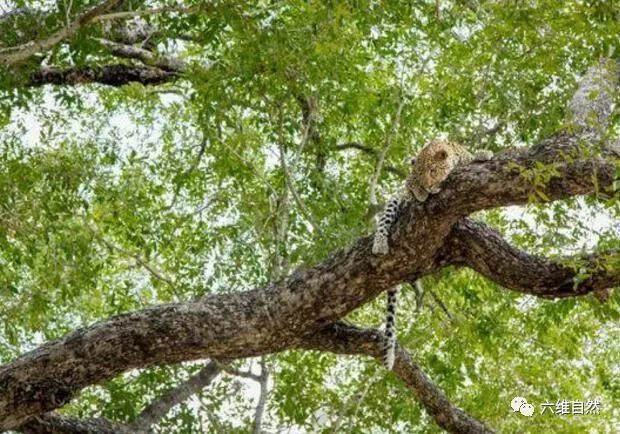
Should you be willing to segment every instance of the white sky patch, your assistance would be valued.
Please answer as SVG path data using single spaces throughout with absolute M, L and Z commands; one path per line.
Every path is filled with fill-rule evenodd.
M 163 133 L 162 124 L 146 127 L 138 125 L 133 114 L 120 109 L 111 116 L 99 139 L 117 140 L 122 143 L 125 154 L 132 148 L 144 153 L 146 144 L 156 144 L 158 136 Z M 27 125 L 26 132 L 22 137 L 26 145 L 34 148 L 41 146 L 48 142 L 42 140 L 42 125 L 36 112 L 19 111 L 14 114 L 14 123 L 6 128 L 16 128 L 20 124 Z M 618 228 L 618 222 L 608 213 L 602 211 L 592 218 L 583 210 L 575 217 L 588 220 L 592 231 L 586 238 L 577 241 L 578 245 L 594 246 L 598 238 L 596 233 L 610 228 Z M 338 364 L 326 378 L 324 385 L 327 388 L 339 389 L 339 381 L 346 376 L 348 381 L 353 381 L 359 373 L 355 373 L 356 365 L 344 362 Z M 527 222 L 530 227 L 537 229 L 534 217 L 526 207 L 513 206 L 505 208 L 504 213 L 508 220 L 519 220 Z M 243 386 L 239 397 L 254 407 L 259 396 L 259 385 L 251 380 L 239 379 Z M 264 147 L 265 168 L 268 172 L 279 166 L 279 150 L 275 142 Z M 242 417 L 251 415 L 241 415 L 231 406 L 224 405 L 217 415 L 239 427 L 243 425 Z M 75 121 L 65 134 L 75 140 L 88 139 L 90 131 L 83 125 Z M 327 427 L 334 423 L 333 415 L 322 409 L 315 414 L 317 424 Z M 135 290 L 141 291 L 143 285 L 148 286 L 149 277 L 129 270 L 127 274 L 137 274 L 131 277 L 136 282 L 142 281 L 142 285 L 136 285 Z M 519 300 L 521 310 L 526 311 L 536 303 L 530 297 L 524 297 Z M 50 95 L 45 95 L 42 110 L 57 110 Z M 30 347 L 35 348 L 46 340 L 40 333 L 33 336 Z M 193 397 L 189 402 L 190 407 L 200 413 L 202 405 L 197 397 Z M 181 101 L 177 95 L 166 96 L 165 104 L 173 104 Z M 295 434 L 309 432 L 301 427 L 291 426 L 287 432 Z M 472 384 L 467 372 L 463 372 L 465 378 L 464 387 Z M 278 419 L 267 415 L 267 422 Z M 156 302 L 156 298 L 150 298 L 144 302 Z M 440 357 L 443 353 L 439 348 L 435 350 Z M 605 341 L 605 333 L 597 339 Z M 129 372 L 127 379 L 136 374 Z M 155 297 L 155 290 L 150 295 Z M 210 273 L 211 269 L 206 271 L 206 275 Z M 580 206 L 586 206 L 582 202 Z
M 370 38 L 374 40 L 375 40 L 379 39 L 382 35 L 382 33 L 378 26 L 377 25 L 373 25 L 370 30 Z
M 157 122 L 144 126 L 137 122 L 134 114 L 120 108 L 110 116 L 98 139 L 116 141 L 122 144 L 121 148 L 124 155 L 134 149 L 142 153 L 156 150 L 158 141 L 164 130 L 163 117 Z M 27 147 L 37 148 L 52 144 L 45 137 L 42 123 L 39 117 L 41 111 L 53 112 L 59 109 L 51 92 L 44 93 L 43 105 L 35 111 L 15 111 L 13 121 L 6 129 L 15 134 L 20 134 L 19 126 L 25 124 L 26 128 L 22 140 Z M 610 213 L 603 210 L 592 218 L 583 208 L 575 218 L 587 220 L 592 231 L 582 239 L 577 240 L 576 245 L 590 247 L 595 246 L 598 239 L 598 233 L 611 228 L 620 234 L 620 224 Z M 324 385 L 326 388 L 339 389 L 339 384 L 344 377 L 350 383 L 359 377 L 362 365 L 345 362 L 341 362 L 326 376 Z M 528 211 L 527 207 L 514 206 L 505 208 L 504 213 L 507 219 L 526 221 L 530 227 L 536 229 L 536 223 L 533 215 Z M 75 120 L 63 134 L 76 141 L 92 138 L 89 127 Z M 266 171 L 271 171 L 279 166 L 278 146 L 274 143 L 267 143 L 263 149 Z M 241 396 L 254 406 L 259 397 L 259 385 L 252 380 L 240 379 L 243 385 Z M 237 426 L 241 426 L 241 416 L 233 411 L 231 407 L 224 406 L 219 415 L 224 419 L 232 422 Z M 470 26 L 463 25 L 452 29 L 460 40 L 467 40 L 477 29 Z M 131 279 L 142 284 L 135 286 L 135 290 L 140 292 L 143 286 L 148 286 L 149 275 L 127 271 Z M 161 96 L 164 106 L 181 103 L 185 97 L 180 95 L 169 94 Z M 332 421 L 332 415 L 323 410 L 319 410 L 316 415 L 319 422 L 328 426 Z M 396 59 L 399 73 L 408 80 L 413 80 L 413 73 L 408 76 L 409 66 Z M 81 91 L 80 98 L 86 98 L 86 105 L 96 106 L 98 101 L 96 96 Z M 34 333 L 30 347 L 35 348 L 46 340 L 41 333 Z M 383 32 L 378 26 L 373 26 L 370 31 L 370 39 L 377 39 L 383 36 Z M 533 299 L 524 296 L 519 302 L 524 311 L 533 304 Z M 263 22 L 263 26 L 268 27 L 277 17 L 277 12 L 272 12 Z M 549 93 L 559 91 L 558 87 L 554 81 L 542 91 Z M 200 400 L 194 396 L 189 405 L 200 412 Z M 0 0 L 0 10 L 11 8 L 12 2 Z M 465 387 L 472 384 L 465 369 L 461 366 L 465 379 Z M 300 427 L 291 427 L 288 432 L 295 433 L 308 432 Z M 608 334 L 604 333 L 596 337 L 597 342 L 606 342 Z M 125 374 L 127 379 L 136 375 L 137 370 Z M 426 67 L 431 70 L 435 67 L 431 58 Z M 147 302 L 156 302 L 154 290 Z M 209 275 L 213 267 L 212 263 L 205 273 Z M 437 354 L 446 356 L 441 349 L 437 349 Z M 415 82 L 409 91 L 416 92 Z M 157 153 L 152 153 L 149 158 L 157 158 Z M 180 139 L 179 146 L 188 145 Z M 253 372 L 257 374 L 256 364 L 253 364 Z M 51 2 L 43 2 L 50 7 L 55 3 Z M 243 111 L 243 117 L 253 114 Z M 426 16 L 420 15 L 419 20 L 426 20 Z M 225 218 L 223 223 L 231 223 L 230 219 Z M 122 272 L 117 278 L 126 277 Z M 181 124 L 180 130 L 188 126 Z M 291 165 L 296 162 L 287 160 Z M 388 117 L 386 124 L 391 123 Z
M 585 249 L 593 249 L 597 244 L 600 238 L 600 234 L 606 231 L 611 231 L 620 237 L 620 221 L 614 217 L 612 211 L 600 206 L 594 211 L 586 204 L 583 198 L 578 198 L 576 202 L 577 209 L 569 210 L 572 221 L 576 222 L 580 221 L 588 226 L 589 232 L 583 236 L 575 240 L 573 246 L 565 246 L 562 251 L 556 253 L 564 253 L 568 254 Z M 526 206 L 510 206 L 503 209 L 503 213 L 508 221 L 518 221 L 526 223 L 530 231 L 541 236 L 550 229 L 542 225 L 537 224 L 535 216 Z M 568 237 L 572 237 L 571 232 L 572 228 L 555 228 L 553 229 Z M 553 210 L 548 208 L 547 212 L 553 216 Z

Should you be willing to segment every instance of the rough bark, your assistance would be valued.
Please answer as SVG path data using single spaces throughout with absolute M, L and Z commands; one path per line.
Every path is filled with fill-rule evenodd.
M 413 360 L 412 355 L 397 344 L 395 362 L 393 371 L 407 386 L 437 424 L 448 432 L 466 434 L 489 434 L 493 431 L 451 403 L 444 393 L 438 388 Z M 384 336 L 376 330 L 358 328 L 341 322 L 337 322 L 314 334 L 307 337 L 300 347 L 302 348 L 333 352 L 338 354 L 367 355 L 372 357 L 381 362 Z
M 263 288 L 240 293 L 210 295 L 199 301 L 164 305 L 116 316 L 71 333 L 63 338 L 47 343 L 0 368 L 0 429 L 15 428 L 30 418 L 60 407 L 84 387 L 103 381 L 130 369 L 208 357 L 229 359 L 266 354 L 304 345 L 306 337 L 323 329 L 358 307 L 368 302 L 385 290 L 403 281 L 408 281 L 452 263 L 487 270 L 489 265 L 446 255 L 442 248 L 453 240 L 453 229 L 462 218 L 475 211 L 512 204 L 525 204 L 531 195 L 541 193 L 551 201 L 596 192 L 611 186 L 615 175 L 614 162 L 600 157 L 581 154 L 579 133 L 560 132 L 533 148 L 505 152 L 490 161 L 475 163 L 457 170 L 447 180 L 441 192 L 424 203 L 405 206 L 392 234 L 390 255 L 375 257 L 370 253 L 371 237 L 361 238 L 346 249 L 334 253 L 321 263 L 306 271 L 298 271 Z M 462 431 L 454 413 L 446 416 L 441 410 L 445 405 L 434 406 L 428 397 L 427 409 L 439 424 L 454 432 L 484 432 L 485 427 Z M 402 353 L 396 368 L 403 378 L 419 378 L 409 383 L 421 400 L 425 399 L 426 384 L 416 372 Z M 534 183 L 523 169 L 531 170 L 540 162 L 555 166 L 555 175 L 546 183 Z M 615 286 L 620 283 L 620 276 L 615 272 L 596 279 L 580 288 L 580 293 L 606 285 Z M 558 291 L 558 280 L 549 279 L 552 294 L 567 292 L 564 285 Z M 487 271 L 488 277 L 509 282 L 513 277 Z M 490 248 L 502 248 L 490 240 Z M 537 285 L 537 291 L 543 291 L 544 282 Z M 594 98 L 594 109 L 599 101 Z
M 112 86 L 122 86 L 133 82 L 140 83 L 144 85 L 157 85 L 172 81 L 178 78 L 178 73 L 163 70 L 155 67 L 145 66 L 136 66 L 125 64 L 112 64 L 99 67 L 77 67 L 64 69 L 52 67 L 44 67 L 30 76 L 29 86 L 40 86 L 48 84 L 65 85 L 73 85 L 95 83 Z
M 187 64 L 178 58 L 170 56 L 163 56 L 151 50 L 132 45 L 124 44 L 104 39 L 97 39 L 100 43 L 110 50 L 115 57 L 139 60 L 142 64 L 156 68 L 165 71 L 179 74 L 187 70 Z
M 604 138 L 613 109 L 614 97 L 614 90 L 619 72 L 618 64 L 613 60 L 602 58 L 588 70 L 582 79 L 579 87 L 569 102 L 569 119 L 579 131 L 582 138 L 589 142 L 594 143 Z
M 292 346 L 305 334 L 320 329 L 374 298 L 384 290 L 399 282 L 436 269 L 435 255 L 453 226 L 464 213 L 487 207 L 526 202 L 532 187 L 524 180 L 504 169 L 509 159 L 472 165 L 451 176 L 443 191 L 423 205 L 409 206 L 400 219 L 392 240 L 392 253 L 384 257 L 373 257 L 370 252 L 370 237 L 364 237 L 345 250 L 334 253 L 322 263 L 307 271 L 297 271 L 288 277 L 265 288 L 241 293 L 209 296 L 199 302 L 171 304 L 117 316 L 76 331 L 59 340 L 48 343 L 0 368 L 0 427 L 7 428 L 19 425 L 27 418 L 60 407 L 82 388 L 114 376 L 129 369 L 207 357 L 232 358 L 252 356 L 280 351 Z M 614 166 L 602 159 L 565 164 L 563 176 L 545 188 L 548 196 L 557 199 L 595 191 L 592 174 L 600 186 L 610 185 Z M 540 155 L 526 153 L 517 160 L 524 164 L 533 164 Z M 453 190 L 471 192 L 471 201 L 459 200 Z M 447 205 L 451 199 L 454 207 Z
M 24 434 L 52 434 L 56 433 L 97 434 L 110 434 L 115 433 L 126 434 L 147 434 L 152 432 L 151 427 L 165 417 L 173 407 L 185 401 L 209 385 L 225 367 L 217 362 L 211 361 L 195 375 L 158 397 L 145 407 L 135 420 L 128 424 L 117 423 L 103 418 L 79 419 L 62 416 L 52 412 L 38 417 L 33 418 L 17 429 Z
M 25 434 L 127 434 L 136 433 L 125 426 L 102 418 L 90 419 L 78 419 L 66 417 L 53 413 L 44 414 L 33 418 L 19 428 L 19 431 Z
M 620 251 L 614 250 L 608 252 L 574 257 L 564 257 L 554 261 L 524 252 L 510 245 L 496 231 L 484 224 L 467 219 L 463 219 L 454 226 L 445 250 L 448 262 L 457 265 L 467 266 L 506 288 L 532 295 L 548 298 L 563 298 L 584 295 L 594 291 L 611 288 L 620 282 Z M 565 265 L 579 263 L 578 269 Z M 578 277 L 578 273 L 589 276 L 583 279 Z
M 208 296 L 203 301 L 164 305 L 141 311 L 120 315 L 76 331 L 59 340 L 48 343 L 0 368 L 0 427 L 9 428 L 20 424 L 28 417 L 59 408 L 82 388 L 114 376 L 129 369 L 207 357 L 236 358 L 276 352 L 292 346 L 305 334 L 322 328 L 376 297 L 380 292 L 402 281 L 436 269 L 435 254 L 462 213 L 487 207 L 526 202 L 532 187 L 523 179 L 504 169 L 510 159 L 501 159 L 468 166 L 450 177 L 444 190 L 424 204 L 407 207 L 397 226 L 390 255 L 378 258 L 371 255 L 369 237 L 362 238 L 349 248 L 333 254 L 322 263 L 307 271 L 298 271 L 286 278 L 265 288 L 242 293 Z M 596 186 L 607 186 L 613 181 L 613 164 L 601 159 L 563 163 L 562 176 L 545 188 L 549 197 L 556 199 L 594 191 Z M 540 160 L 541 153 L 524 151 L 517 161 L 528 166 Z M 459 200 L 453 190 L 471 192 L 471 201 Z
M 615 165 L 612 158 L 600 156 L 585 155 L 580 147 L 582 137 L 562 131 L 531 148 L 510 149 L 498 154 L 489 162 L 472 164 L 452 174 L 446 181 L 442 191 L 426 204 L 428 212 L 456 215 L 463 217 L 476 211 L 510 205 L 526 204 L 529 197 L 545 197 L 549 201 L 559 200 L 570 196 L 601 192 L 610 187 L 615 179 Z M 541 163 L 554 167 L 557 173 L 547 182 L 537 184 L 527 178 L 537 171 L 536 165 Z

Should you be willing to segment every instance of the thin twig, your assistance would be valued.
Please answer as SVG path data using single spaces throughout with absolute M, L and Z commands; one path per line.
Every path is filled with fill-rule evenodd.
M 260 375 L 255 374 L 250 371 L 241 371 L 226 364 L 221 363 L 217 362 L 220 369 L 228 374 L 236 376 L 253 380 L 260 383 Z
M 207 142 L 205 138 L 200 144 L 198 153 L 192 164 L 183 173 L 179 178 L 182 179 L 186 178 L 189 175 L 197 168 L 201 161 L 203 157 L 206 150 Z M 175 188 L 174 192 L 173 197 L 169 205 L 164 208 L 165 211 L 172 209 L 176 204 L 180 193 L 181 187 L 180 182 Z M 207 204 L 200 207 L 195 211 L 191 215 L 200 213 L 206 209 L 214 203 L 214 201 L 208 201 Z
M 252 163 L 248 161 L 233 148 L 226 144 L 221 138 L 217 140 L 223 145 L 223 147 L 225 148 L 230 152 L 246 166 L 251 172 L 255 174 L 256 177 L 264 183 L 267 188 L 271 191 L 273 195 L 277 197 L 278 193 L 270 182 L 256 169 Z
M 455 321 L 453 316 L 448 309 L 445 304 L 441 299 L 435 292 L 430 289 L 427 288 L 426 290 L 431 296 L 436 303 L 446 315 L 450 320 L 451 322 Z
M 424 288 L 422 284 L 418 278 L 416 281 L 411 284 L 411 281 L 410 283 L 415 293 L 415 297 L 416 305 L 415 311 L 418 312 L 420 311 L 423 305 L 424 294 L 425 294 Z
M 365 386 L 361 392 L 357 391 L 350 395 L 340 408 L 336 421 L 331 429 L 331 433 L 335 434 L 342 431 L 341 428 L 343 419 L 348 411 L 355 405 L 355 412 L 353 416 L 349 418 L 348 429 L 347 431 L 350 432 L 352 428 L 352 423 L 357 415 L 358 411 L 372 385 L 374 385 L 380 378 L 380 371 L 376 370 L 373 376 L 365 381 Z
M 174 281 L 157 270 L 145 260 L 138 254 L 134 254 L 133 257 L 139 265 L 143 267 L 152 274 L 156 278 L 165 282 L 173 288 L 175 288 L 175 284 Z
M 315 231 L 322 237 L 324 236 L 322 231 L 319 225 L 317 224 L 312 215 L 308 210 L 305 205 L 298 193 L 295 187 L 290 173 L 286 163 L 285 152 L 281 143 L 279 147 L 279 153 L 281 166 L 285 177 L 286 186 L 287 186 L 300 210 L 301 213 L 304 217 L 310 224 Z
M 97 228 L 87 223 L 87 226 L 94 235 L 107 247 L 135 260 L 137 265 L 141 266 L 149 272 L 153 276 L 169 285 L 172 289 L 176 290 L 176 285 L 173 279 L 167 276 L 162 272 L 158 270 L 145 259 L 141 257 L 138 253 L 133 253 L 126 250 L 105 238 L 105 236 L 99 232 Z
M 318 134 L 315 129 L 314 122 L 316 118 L 316 102 L 314 98 L 301 95 L 298 95 L 297 99 L 301 107 L 302 113 L 302 123 L 303 127 L 302 134 L 302 138 L 299 149 L 300 152 L 310 139 L 314 140 L 318 139 Z
M 278 156 L 282 170 L 284 174 L 285 182 L 287 189 L 292 195 L 294 200 L 299 208 L 302 215 L 319 235 L 323 238 L 323 233 L 316 222 L 298 193 L 293 181 L 292 173 L 295 171 L 295 164 L 298 160 L 305 145 L 305 141 L 303 139 L 295 151 L 293 161 L 290 169 L 286 162 L 286 157 L 284 147 L 284 139 L 281 114 L 278 119 L 277 132 L 278 130 Z
M 214 361 L 210 361 L 207 365 L 196 374 L 187 380 L 168 391 L 150 403 L 129 426 L 134 432 L 143 433 L 150 432 L 151 426 L 157 423 L 166 416 L 173 407 L 183 402 L 206 387 L 218 376 L 221 371 L 220 364 Z
M 349 143 L 340 144 L 335 146 L 334 149 L 338 151 L 341 151 L 349 149 L 355 149 L 372 156 L 377 159 L 378 155 L 378 151 L 372 147 L 364 145 L 358 142 L 347 142 Z M 384 168 L 385 171 L 392 173 L 401 178 L 405 178 L 408 174 L 403 170 L 391 165 L 385 165 Z
M 385 158 L 385 157 L 391 146 L 393 141 L 393 137 L 397 132 L 400 122 L 400 118 L 403 106 L 405 101 L 404 97 L 400 94 L 399 103 L 393 119 L 391 129 L 386 138 L 385 144 L 382 150 L 378 155 L 375 170 L 370 180 L 369 195 L 369 205 L 372 209 L 378 205 L 376 194 L 377 183 L 381 173 Z
M 71 0 L 69 1 L 69 5 L 67 6 L 66 2 L 63 0 L 63 4 L 65 5 L 65 17 L 66 27 L 69 27 L 70 25 L 70 12 L 73 5 L 73 1 Z

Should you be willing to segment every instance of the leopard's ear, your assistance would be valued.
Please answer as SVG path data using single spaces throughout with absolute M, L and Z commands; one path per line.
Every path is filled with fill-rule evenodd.
M 448 157 L 448 152 L 444 149 L 442 149 L 438 151 L 433 156 L 436 161 L 442 161 L 447 159 Z
M 410 165 L 413 165 L 411 166 L 415 165 L 416 161 L 416 157 L 411 157 L 410 161 Z

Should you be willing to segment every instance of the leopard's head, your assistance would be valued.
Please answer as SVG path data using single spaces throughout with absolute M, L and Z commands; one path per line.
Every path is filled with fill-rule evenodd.
M 424 190 L 430 193 L 436 193 L 440 191 L 440 184 L 447 178 L 450 173 L 458 163 L 458 157 L 453 144 L 447 141 L 433 141 L 423 148 L 419 153 L 415 161 L 412 161 L 412 172 L 418 183 Z

